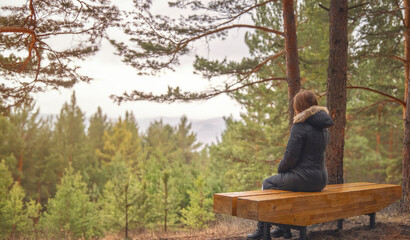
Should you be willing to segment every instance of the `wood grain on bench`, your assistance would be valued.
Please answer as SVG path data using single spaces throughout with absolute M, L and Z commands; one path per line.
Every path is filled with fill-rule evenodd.
M 279 190 L 256 190 L 254 191 L 236 192 L 224 193 L 220 193 L 214 194 L 214 205 L 213 210 L 215 213 L 219 213 L 228 215 L 237 216 L 237 199 L 241 197 L 255 196 L 266 195 L 279 194 L 290 193 L 294 192 Z M 361 186 L 372 185 L 376 183 L 358 182 L 360 183 L 355 183 L 335 184 L 326 186 L 324 190 L 338 188 L 343 188 L 355 186 Z
M 306 226 L 318 223 L 332 221 L 348 217 L 362 215 L 377 212 L 401 198 L 401 187 L 397 185 L 381 184 L 370 184 L 364 185 L 356 184 L 351 186 L 337 187 L 331 185 L 327 188 L 320 192 L 289 192 L 281 194 L 276 194 L 240 197 L 237 200 L 237 216 L 244 218 L 268 222 L 285 224 L 302 226 Z

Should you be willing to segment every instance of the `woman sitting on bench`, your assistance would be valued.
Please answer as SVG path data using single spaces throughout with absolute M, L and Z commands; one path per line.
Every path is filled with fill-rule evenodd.
M 313 92 L 309 91 L 300 91 L 294 98 L 294 109 L 296 114 L 284 155 L 278 167 L 278 174 L 270 177 L 264 180 L 262 190 L 273 189 L 301 192 L 317 192 L 322 190 L 327 184 L 327 173 L 325 163 L 325 153 L 329 138 L 329 134 L 327 128 L 333 125 L 333 122 L 326 107 L 318 106 L 317 98 Z M 279 227 L 271 232 L 271 236 L 276 238 L 282 236 L 287 239 L 292 237 L 291 232 L 289 228 Z M 246 237 L 250 240 L 258 240 L 263 238 L 263 223 L 259 221 L 255 232 Z

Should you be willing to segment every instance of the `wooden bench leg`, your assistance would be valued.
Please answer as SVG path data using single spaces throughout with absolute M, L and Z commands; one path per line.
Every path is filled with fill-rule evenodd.
M 266 222 L 264 222 L 263 225 L 263 240 L 271 240 L 270 229 L 271 224 Z
M 301 227 L 299 231 L 300 231 L 300 235 L 299 239 L 302 240 L 306 240 L 307 236 L 307 227 L 305 226 L 303 227 Z
M 371 229 L 375 228 L 375 225 L 376 213 L 370 213 L 372 214 L 368 214 L 370 218 L 370 227 Z
M 338 230 L 342 230 L 343 228 L 343 219 L 339 219 L 338 221 L 337 219 L 337 224 Z

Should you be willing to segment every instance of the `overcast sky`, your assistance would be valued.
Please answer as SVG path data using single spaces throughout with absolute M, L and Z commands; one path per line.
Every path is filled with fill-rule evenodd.
M 209 84 L 208 80 L 203 79 L 200 75 L 193 75 L 192 59 L 196 53 L 204 56 L 208 56 L 212 59 L 221 59 L 225 57 L 229 59 L 239 59 L 248 55 L 248 49 L 244 43 L 244 31 L 236 30 L 231 30 L 227 39 L 223 41 L 212 40 L 209 47 L 203 42 L 195 42 L 195 51 L 189 56 L 184 59 L 174 72 L 167 72 L 154 77 L 150 76 L 137 76 L 135 69 L 122 63 L 120 57 L 113 54 L 114 48 L 107 42 L 103 42 L 102 50 L 81 64 L 81 71 L 94 79 L 90 84 L 80 83 L 70 90 L 64 89 L 37 94 L 35 98 L 42 114 L 58 114 L 63 104 L 69 100 L 73 90 L 76 94 L 78 104 L 86 115 L 90 116 L 96 112 L 99 105 L 110 118 L 117 118 L 124 115 L 125 111 L 132 111 L 139 118 L 180 117 L 185 114 L 189 119 L 205 119 L 233 115 L 235 119 L 239 117 L 240 107 L 237 103 L 225 95 L 216 97 L 210 100 L 198 102 L 162 104 L 144 101 L 123 103 L 119 106 L 108 97 L 112 94 L 120 94 L 134 89 L 157 93 L 165 93 L 168 85 L 173 86 L 180 86 L 182 90 L 204 90 Z M 5 5 L 11 2 L 15 3 L 23 0 L 2 0 L 0 5 Z M 124 4 L 128 1 L 130 5 L 131 0 L 120 0 Z M 159 7 L 158 11 L 170 11 Z M 158 0 L 163 4 L 168 1 Z M 70 42 L 69 36 L 66 42 Z

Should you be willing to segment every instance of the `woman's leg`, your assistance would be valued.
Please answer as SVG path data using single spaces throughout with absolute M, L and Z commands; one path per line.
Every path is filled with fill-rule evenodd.
M 268 178 L 267 178 L 263 181 L 262 190 L 271 189 L 284 190 L 284 185 L 283 176 L 280 174 L 276 174 L 278 175 L 274 175 Z

